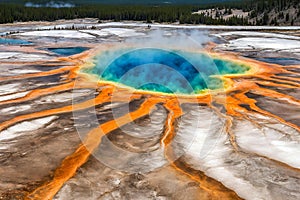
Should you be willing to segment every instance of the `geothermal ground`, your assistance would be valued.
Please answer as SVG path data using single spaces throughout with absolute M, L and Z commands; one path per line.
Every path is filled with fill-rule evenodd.
M 300 105 L 300 27 L 245 27 L 153 25 L 149 28 L 147 24 L 131 23 L 98 23 L 92 19 L 69 21 L 20 23 L 0 26 L 0 111 L 0 199 L 133 199 L 250 199 L 300 199 Z M 192 94 L 168 93 L 157 91 L 151 85 L 151 90 L 137 90 L 112 79 L 109 73 L 105 81 L 96 69 L 101 65 L 105 67 L 128 50 L 153 48 L 185 53 L 187 60 L 191 54 L 205 54 L 214 64 L 216 59 L 223 60 L 222 68 L 218 67 L 211 76 L 215 80 L 202 90 Z M 163 71 L 171 84 L 177 86 L 173 78 Z M 158 69 L 152 76 L 161 79 Z M 141 54 L 137 59 L 144 59 L 150 54 Z M 141 64 L 148 69 L 152 69 L 150 60 L 148 65 Z M 245 70 L 236 70 L 239 66 L 246 66 Z M 204 69 L 209 71 L 213 65 L 208 65 Z M 139 74 L 135 74 L 134 81 L 139 80 Z M 186 78 L 190 74 L 182 72 Z M 130 63 L 131 69 L 137 67 Z M 219 87 L 210 86 L 217 83 Z

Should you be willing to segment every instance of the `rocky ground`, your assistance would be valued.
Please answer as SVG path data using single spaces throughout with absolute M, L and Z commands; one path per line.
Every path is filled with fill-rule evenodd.
M 0 44 L 0 199 L 92 199 L 267 199 L 288 199 L 292 200 L 300 198 L 300 162 L 299 158 L 300 126 L 299 119 L 300 99 L 300 27 L 250 27 L 241 27 L 201 26 L 153 25 L 134 23 L 115 23 L 99 24 L 93 19 L 82 20 L 1 25 L 0 31 L 5 37 L 29 41 L 31 44 Z M 250 58 L 255 60 L 257 66 L 278 67 L 294 72 L 287 74 L 275 74 L 267 79 L 264 75 L 242 76 L 232 79 L 237 85 L 246 81 L 257 84 L 259 88 L 247 90 L 245 99 L 253 100 L 258 109 L 250 101 L 239 105 L 240 116 L 228 110 L 226 103 L 215 102 L 209 106 L 203 103 L 193 102 L 185 102 L 180 105 L 183 114 L 172 121 L 175 133 L 170 144 L 172 157 L 164 151 L 167 139 L 161 139 L 169 128 L 170 111 L 161 103 L 155 104 L 149 113 L 110 131 L 95 150 L 83 161 L 80 145 L 94 128 L 102 124 L 110 123 L 116 116 L 120 117 L 129 112 L 138 114 L 150 95 L 138 96 L 127 102 L 118 97 L 112 101 L 105 101 L 106 96 L 101 96 L 106 87 L 84 83 L 84 78 L 76 76 L 76 70 L 87 62 L 86 58 L 94 53 L 94 48 L 137 42 L 136 38 L 143 38 L 137 46 L 160 45 L 165 39 L 170 46 L 190 45 L 197 43 L 192 48 L 203 48 L 210 44 L 215 43 L 210 51 Z M 79 47 L 91 49 L 77 55 L 66 57 L 51 52 L 46 48 L 59 47 Z M 225 94 L 237 98 L 241 88 Z M 185 35 L 183 41 L 174 40 L 173 35 Z M 189 35 L 192 43 L 185 42 Z M 224 97 L 230 105 L 230 98 Z M 70 30 L 74 25 L 77 30 Z

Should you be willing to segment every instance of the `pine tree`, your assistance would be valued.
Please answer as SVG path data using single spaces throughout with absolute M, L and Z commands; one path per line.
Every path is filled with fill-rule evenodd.
M 287 13 L 286 16 L 286 20 L 288 23 L 289 19 L 289 13 Z

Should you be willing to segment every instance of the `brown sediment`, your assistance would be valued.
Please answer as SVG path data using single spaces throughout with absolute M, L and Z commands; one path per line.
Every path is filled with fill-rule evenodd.
M 273 159 L 266 156 L 261 155 L 253 153 L 248 153 L 247 151 L 247 154 L 251 154 L 255 156 L 264 158 L 271 161 L 284 168 L 286 168 L 296 172 L 300 173 L 300 169 L 298 168 L 296 168 L 280 161 L 276 160 Z
M 294 104 L 299 106 L 300 104 L 300 100 L 297 99 L 289 95 L 283 94 L 279 92 L 274 91 L 274 90 L 258 87 L 251 90 L 252 93 L 267 97 L 279 99 L 288 101 L 290 104 Z
M 101 86 L 105 86 L 104 85 L 92 83 L 80 83 L 72 81 L 71 82 L 47 88 L 37 89 L 35 89 L 31 91 L 26 95 L 23 97 L 2 101 L 0 101 L 0 105 L 2 105 L 14 103 L 20 103 L 36 99 L 40 97 L 53 94 L 76 89 L 97 89 Z
M 291 96 L 269 89 L 264 88 L 259 86 L 256 82 L 251 81 L 247 79 L 245 80 L 239 80 L 237 83 L 233 80 L 240 77 L 231 76 L 232 81 L 232 87 L 227 90 L 227 95 L 225 99 L 214 99 L 217 103 L 224 105 L 229 116 L 233 116 L 237 117 L 241 116 L 241 112 L 245 113 L 253 111 L 248 111 L 242 108 L 240 105 L 247 105 L 254 111 L 267 116 L 277 119 L 279 122 L 291 127 L 299 131 L 300 129 L 297 125 L 287 122 L 283 119 L 278 116 L 264 110 L 260 108 L 256 105 L 256 100 L 248 97 L 245 94 L 249 92 L 263 96 L 273 98 L 284 100 L 291 104 L 299 106 L 299 100 Z M 276 78 L 270 78 L 273 74 L 268 73 L 264 75 L 247 75 L 253 77 L 258 77 L 265 80 L 272 81 L 276 81 Z M 281 85 L 283 85 L 288 88 L 293 87 L 297 87 L 295 82 L 294 86 L 291 86 L 293 82 L 289 81 L 283 81 Z M 275 82 L 273 86 L 277 86 Z M 226 75 L 227 78 L 231 77 Z M 230 94 L 233 93 L 234 95 Z
M 282 94 L 275 91 L 262 88 L 257 85 L 253 83 L 250 87 L 245 90 L 240 91 L 232 97 L 231 96 L 227 96 L 225 105 L 227 112 L 228 115 L 238 117 L 242 116 L 244 117 L 245 116 L 247 112 L 252 113 L 254 111 L 263 115 L 268 116 L 277 120 L 281 123 L 300 131 L 300 129 L 297 125 L 290 123 L 286 121 L 280 117 L 264 110 L 260 108 L 256 105 L 256 100 L 250 98 L 246 96 L 246 93 L 256 91 L 256 93 L 260 95 L 269 97 L 286 99 L 290 102 L 294 104 L 299 105 L 299 102 L 292 97 L 291 96 Z M 241 104 L 247 105 L 250 107 L 252 111 L 248 111 L 240 106 Z M 223 104 L 225 103 L 223 102 L 218 102 Z M 243 114 L 240 113 L 242 112 Z
M 215 57 L 220 57 L 252 67 L 246 74 L 225 75 L 220 77 L 225 83 L 225 87 L 224 91 L 209 91 L 203 94 L 196 95 L 191 97 L 187 95 L 167 95 L 147 91 L 139 92 L 126 88 L 117 87 L 118 85 L 106 83 L 84 83 L 87 78 L 84 74 L 79 74 L 80 65 L 86 57 L 90 56 L 90 52 L 67 58 L 59 58 L 59 61 L 73 63 L 74 65 L 43 72 L 0 78 L 0 81 L 13 80 L 47 76 L 67 72 L 66 78 L 69 82 L 49 88 L 33 90 L 25 96 L 20 98 L 0 102 L 0 105 L 11 103 L 19 103 L 37 98 L 43 96 L 73 89 L 74 88 L 89 88 L 98 89 L 102 87 L 100 94 L 93 99 L 81 103 L 19 116 L 4 122 L 0 124 L 0 131 L 20 122 L 53 115 L 57 115 L 85 109 L 109 102 L 129 102 L 134 99 L 145 97 L 145 102 L 135 111 L 127 114 L 117 119 L 105 123 L 90 131 L 86 138 L 74 153 L 65 158 L 57 169 L 51 181 L 44 184 L 28 194 L 27 199 L 52 199 L 60 189 L 69 179 L 75 175 L 77 170 L 86 162 L 93 152 L 100 144 L 103 136 L 120 127 L 137 119 L 149 114 L 149 113 L 157 103 L 162 103 L 168 111 L 168 115 L 165 124 L 165 128 L 160 140 L 161 145 L 164 149 L 165 156 L 175 170 L 188 176 L 194 181 L 198 182 L 200 187 L 204 190 L 214 199 L 241 199 L 235 192 L 225 187 L 222 183 L 207 176 L 203 172 L 194 169 L 180 159 L 174 162 L 174 157 L 171 143 L 176 135 L 176 121 L 184 114 L 181 108 L 181 103 L 202 104 L 209 106 L 220 118 L 225 118 L 225 132 L 229 135 L 229 140 L 234 150 L 239 151 L 239 147 L 232 129 L 234 118 L 243 118 L 250 121 L 257 127 L 262 127 L 248 116 L 259 113 L 277 120 L 284 125 L 291 127 L 300 132 L 300 128 L 296 125 L 288 122 L 278 116 L 259 108 L 255 99 L 247 96 L 246 94 L 251 93 L 266 97 L 284 100 L 291 104 L 299 105 L 300 101 L 293 97 L 273 90 L 260 87 L 260 85 L 288 88 L 299 88 L 299 78 L 277 75 L 280 74 L 300 74 L 288 71 L 288 67 L 299 68 L 299 66 L 290 66 L 286 67 L 262 62 L 241 57 L 237 53 L 233 54 L 229 53 L 217 53 L 212 51 L 213 44 L 207 47 L 207 53 Z M 225 108 L 225 113 L 221 112 L 213 103 L 218 104 Z M 250 78 L 256 78 L 260 80 L 254 81 Z M 249 110 L 244 107 L 242 106 L 248 106 Z M 81 79 L 75 82 L 76 78 Z
M 23 97 L 9 100 L 3 101 L 0 102 L 0 105 L 3 105 L 13 103 L 21 103 L 27 101 L 32 100 L 45 95 L 49 95 L 55 93 L 57 93 L 74 89 L 75 84 L 74 82 L 71 82 L 64 84 L 48 88 L 38 89 L 33 90 Z
M 203 172 L 194 169 L 180 159 L 176 159 L 174 153 L 172 149 L 171 143 L 175 135 L 175 122 L 183 113 L 180 106 L 178 100 L 170 99 L 164 106 L 169 112 L 166 122 L 166 124 L 162 139 L 161 140 L 161 144 L 164 149 L 165 157 L 169 162 L 172 167 L 177 171 L 187 176 L 198 183 L 200 188 L 207 192 L 212 199 L 241 199 L 235 192 L 227 188 L 221 183 L 207 176 Z
M 59 74 L 66 72 L 72 72 L 70 71 L 75 70 L 79 68 L 75 66 L 66 66 L 68 67 L 64 67 L 48 71 L 39 72 L 35 73 L 20 75 L 14 76 L 0 77 L 0 81 L 5 81 L 10 80 L 8 81 L 14 80 L 23 79 L 39 77 L 43 77 L 52 75 Z
M 189 177 L 193 180 L 199 183 L 199 187 L 208 193 L 211 197 L 211 199 L 230 200 L 241 200 L 242 198 L 238 196 L 235 192 L 227 188 L 220 182 L 216 180 L 205 175 L 205 173 L 199 170 L 196 170 L 192 168 L 192 167 L 185 163 L 180 159 L 171 164 L 176 170 L 184 174 Z
M 282 79 L 290 81 L 293 81 L 300 82 L 300 78 L 292 77 L 285 76 L 279 75 L 281 76 L 276 75 L 272 76 L 277 79 Z M 296 73 L 292 73 L 298 75 L 298 76 L 300 75 Z
M 59 108 L 52 109 L 24 115 L 18 116 L 10 120 L 4 122 L 0 124 L 0 131 L 1 131 L 15 124 L 26 120 L 30 120 L 38 118 L 40 118 L 48 116 L 61 114 L 85 109 L 98 105 L 108 102 L 111 98 L 110 95 L 113 91 L 114 87 L 107 87 L 109 88 L 104 88 L 98 96 L 94 99 L 93 99 L 80 103 Z
M 288 85 L 292 85 L 295 86 L 300 87 L 300 84 L 299 83 L 287 80 L 283 80 L 278 78 L 273 78 L 268 76 L 256 75 L 255 77 L 270 81 L 283 83 Z
M 280 117 L 271 113 L 261 109 L 257 106 L 256 105 L 256 100 L 248 98 L 244 93 L 240 93 L 242 94 L 237 94 L 236 97 L 238 98 L 243 102 L 249 105 L 252 110 L 263 115 L 268 116 L 277 120 L 281 123 L 293 128 L 300 132 L 300 127 L 297 126 L 297 125 L 290 123 L 286 121 Z
M 224 114 L 219 111 L 219 109 L 212 105 L 210 105 L 210 108 L 213 109 L 216 114 L 220 117 L 225 119 L 225 132 L 228 134 L 230 142 L 233 147 L 235 151 L 238 151 L 239 149 L 238 145 L 236 141 L 236 137 L 233 132 L 232 130 L 233 118 L 231 116 Z M 236 111 L 235 114 L 236 115 L 237 115 Z
M 292 89 L 296 88 L 300 88 L 296 86 L 293 86 L 284 84 L 280 84 L 268 81 L 256 81 L 254 82 L 260 85 L 269 86 L 277 87 L 288 88 Z
M 85 140 L 78 148 L 75 152 L 63 160 L 61 164 L 55 171 L 53 179 L 49 182 L 41 186 L 31 193 L 27 195 L 25 199 L 52 199 L 55 195 L 60 189 L 67 180 L 74 176 L 78 168 L 79 168 L 87 161 L 89 157 L 100 144 L 103 136 L 120 127 L 135 120 L 148 114 L 154 106 L 163 100 L 156 98 L 155 99 L 149 98 L 141 105 L 139 109 L 131 113 L 125 115 L 117 119 L 107 122 L 92 130 L 88 134 Z

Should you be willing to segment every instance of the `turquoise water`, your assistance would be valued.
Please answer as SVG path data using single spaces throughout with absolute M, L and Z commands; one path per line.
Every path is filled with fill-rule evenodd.
M 129 86 L 136 89 L 146 90 L 158 92 L 170 93 L 195 94 L 207 89 L 218 89 L 223 87 L 223 83 L 220 79 L 212 77 L 212 75 L 237 74 L 245 73 L 250 67 L 240 65 L 223 60 L 210 58 L 209 56 L 201 53 L 193 53 L 181 51 L 169 51 L 160 49 L 146 48 L 145 49 L 121 50 L 110 52 L 104 52 L 95 57 L 95 67 L 94 67 L 85 71 L 96 75 L 102 80 L 111 81 Z
M 0 38 L 0 44 L 11 45 L 29 45 L 34 44 L 25 40 L 18 39 L 4 38 Z
M 48 50 L 59 55 L 64 56 L 70 56 L 81 53 L 89 49 L 90 48 L 82 47 L 68 47 L 66 48 L 50 48 L 46 49 Z

